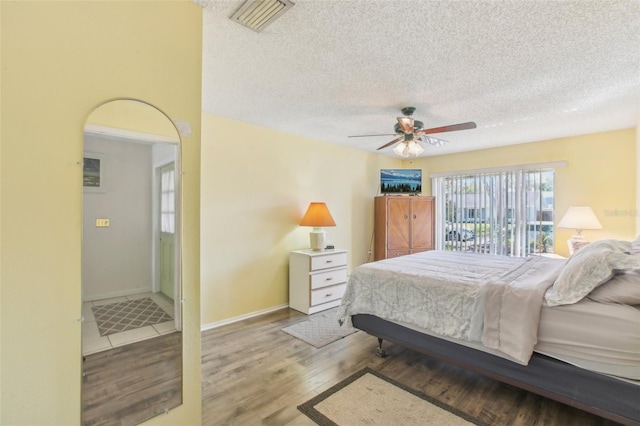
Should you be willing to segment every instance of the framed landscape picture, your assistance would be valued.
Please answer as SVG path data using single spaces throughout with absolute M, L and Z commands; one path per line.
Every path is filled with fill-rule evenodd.
M 104 160 L 100 154 L 84 153 L 83 164 L 83 188 L 85 192 L 104 192 Z

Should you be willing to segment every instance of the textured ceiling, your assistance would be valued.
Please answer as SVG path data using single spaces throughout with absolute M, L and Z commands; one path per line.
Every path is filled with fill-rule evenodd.
M 403 106 L 416 106 L 415 117 L 428 128 L 475 120 L 478 129 L 432 135 L 450 141 L 445 147 L 426 147 L 424 155 L 434 155 L 618 129 L 636 127 L 640 111 L 640 0 L 556 1 L 520 0 L 516 1 L 336 0 L 302 0 L 259 34 L 228 19 L 244 0 L 193 0 L 203 7 L 203 110 L 208 113 L 372 152 L 394 137 L 347 138 L 351 135 L 391 133 Z M 395 157 L 390 148 L 378 152 Z

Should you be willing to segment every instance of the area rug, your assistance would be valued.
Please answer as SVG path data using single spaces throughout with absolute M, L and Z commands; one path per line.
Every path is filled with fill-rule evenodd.
M 282 329 L 285 332 L 317 348 L 320 348 L 328 344 L 354 333 L 358 330 L 346 324 L 340 326 L 336 317 L 337 307 L 325 312 L 314 314 L 307 320 Z
M 105 305 L 93 306 L 92 309 L 101 336 L 105 336 L 111 334 L 129 330 L 172 320 L 172 317 L 168 314 L 150 298 L 142 298 L 123 302 L 119 302 Z
M 449 426 L 466 425 L 487 425 L 486 423 L 418 391 L 413 390 L 369 368 L 365 368 L 298 407 L 299 410 L 321 426 L 345 426 L 358 425 L 377 426 L 400 425 L 406 426 L 445 425 Z

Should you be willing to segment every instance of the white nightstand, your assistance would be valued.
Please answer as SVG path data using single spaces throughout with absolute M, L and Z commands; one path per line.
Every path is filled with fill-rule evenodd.
M 337 249 L 323 251 L 301 250 L 290 252 L 289 279 L 289 306 L 294 309 L 306 314 L 310 314 L 328 309 L 339 305 L 346 288 L 347 274 L 347 251 Z

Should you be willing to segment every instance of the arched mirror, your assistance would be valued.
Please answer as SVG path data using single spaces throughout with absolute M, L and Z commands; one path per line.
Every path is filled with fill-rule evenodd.
M 83 321 L 82 326 L 83 375 L 82 394 L 82 424 L 87 425 L 110 424 L 136 424 L 169 410 L 182 403 L 182 362 L 180 252 L 180 138 L 173 123 L 155 107 L 140 101 L 119 99 L 102 104 L 89 115 L 84 129 L 83 176 L 82 286 Z

